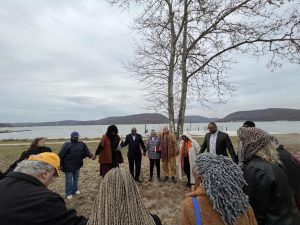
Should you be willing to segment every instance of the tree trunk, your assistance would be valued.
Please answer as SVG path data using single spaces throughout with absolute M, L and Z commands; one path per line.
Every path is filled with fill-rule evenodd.
M 187 95 L 187 86 L 188 84 L 186 64 L 187 60 L 187 52 L 188 54 L 187 47 L 187 33 L 188 13 L 188 5 L 187 0 L 184 0 L 184 18 L 183 16 L 184 21 L 183 34 L 182 32 L 183 37 L 182 46 L 182 52 L 181 71 L 182 79 L 181 88 L 181 92 L 180 105 L 178 117 L 177 127 L 177 131 L 176 133 L 178 139 L 183 133 L 184 124 L 186 107 Z
M 172 7 L 173 7 L 171 3 L 169 2 L 168 1 L 169 13 L 169 17 L 171 32 L 171 50 L 170 59 L 168 79 L 168 109 L 169 127 L 170 131 L 174 133 L 175 131 L 175 118 L 174 113 L 175 115 L 174 108 L 174 81 L 174 74 L 176 47 L 176 36 L 174 22 L 174 13 Z

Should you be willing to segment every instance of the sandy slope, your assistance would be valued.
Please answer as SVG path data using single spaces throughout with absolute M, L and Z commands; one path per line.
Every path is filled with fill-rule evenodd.
M 179 224 L 180 212 L 180 202 L 184 199 L 185 195 L 189 192 L 189 188 L 185 188 L 186 179 L 183 181 L 178 180 L 175 184 L 170 181 L 166 182 L 159 182 L 156 178 L 156 169 L 154 172 L 154 177 L 153 182 L 148 182 L 149 176 L 149 162 L 148 157 L 143 157 L 141 177 L 144 183 L 138 184 L 138 187 L 144 203 L 146 207 L 151 213 L 155 213 L 161 218 L 163 225 L 175 225 Z M 89 159 L 85 159 L 84 166 L 81 170 L 79 188 L 82 194 L 73 198 L 72 200 L 65 200 L 69 207 L 76 208 L 81 215 L 89 216 L 92 204 L 101 180 L 98 174 L 98 163 Z M 64 176 L 62 172 L 61 176 L 52 184 L 51 183 L 50 188 L 64 196 Z M 128 170 L 127 159 L 121 167 Z

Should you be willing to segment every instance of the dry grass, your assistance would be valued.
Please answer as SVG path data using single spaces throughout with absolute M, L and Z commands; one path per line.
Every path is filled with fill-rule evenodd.
M 166 182 L 158 182 L 155 178 L 153 182 L 148 182 L 149 174 L 149 161 L 147 157 L 143 157 L 142 164 L 141 178 L 144 182 L 138 185 L 140 193 L 147 209 L 151 212 L 157 214 L 161 219 L 163 225 L 175 225 L 179 224 L 180 212 L 180 204 L 190 190 L 185 187 L 186 180 L 182 181 L 178 180 L 179 181 L 175 184 L 170 181 Z M 89 159 L 85 159 L 83 168 L 81 170 L 79 188 L 82 194 L 73 198 L 72 200 L 66 200 L 67 205 L 68 207 L 77 209 L 78 213 L 87 217 L 90 215 L 91 206 L 92 206 L 97 189 L 101 181 L 98 170 L 99 170 L 99 164 L 95 161 Z M 3 172 L 14 160 L 18 158 L 22 151 L 26 150 L 30 142 L 22 140 L 23 141 L 8 142 L 15 145 L 1 145 L 4 142 L 0 142 L 0 168 Z M 293 134 L 289 135 L 278 135 L 279 140 L 292 152 L 300 158 L 300 134 Z M 51 190 L 55 191 L 64 196 L 64 174 L 61 172 L 61 177 L 57 178 L 49 187 Z M 51 147 L 54 152 L 58 152 L 63 142 L 63 140 L 48 141 L 48 146 Z M 91 151 L 94 152 L 98 143 L 87 141 L 87 143 Z M 128 166 L 127 158 L 124 157 L 125 163 L 121 167 L 127 170 Z M 237 141 L 236 137 L 232 137 L 232 141 L 235 147 L 237 146 Z M 203 140 L 203 137 L 195 138 L 200 144 Z M 126 156 L 127 149 L 123 149 L 123 157 Z M 156 169 L 153 174 L 156 175 Z

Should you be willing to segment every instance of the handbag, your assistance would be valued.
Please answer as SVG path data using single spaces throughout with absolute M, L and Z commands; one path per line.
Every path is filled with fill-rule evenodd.
M 159 145 L 157 147 L 156 145 L 154 151 L 157 153 L 161 153 L 161 149 Z
M 122 146 L 121 148 L 122 140 L 119 140 L 118 146 L 117 149 L 117 161 L 119 164 L 124 163 L 123 155 L 122 154 L 121 150 Z

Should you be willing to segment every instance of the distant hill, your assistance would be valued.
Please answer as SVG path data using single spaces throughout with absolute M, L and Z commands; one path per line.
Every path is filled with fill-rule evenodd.
M 250 120 L 255 121 L 300 121 L 300 110 L 296 109 L 292 109 L 274 108 L 269 108 L 267 109 L 256 110 L 246 111 L 241 111 L 232 113 L 228 115 L 222 119 L 218 120 L 221 122 L 240 121 Z
M 0 127 L 12 127 L 12 125 L 7 123 L 0 123 Z
M 121 124 L 155 124 L 168 123 L 168 118 L 161 114 L 155 113 L 146 113 L 142 114 L 137 114 L 125 116 L 113 117 L 108 117 L 103 119 L 86 121 L 67 120 L 51 122 L 25 123 L 13 123 L 12 125 L 16 127 L 21 127 L 25 126 L 29 127 L 34 126 L 62 126 L 83 125 L 100 125 Z
M 151 124 L 155 124 L 168 123 L 168 118 L 161 114 L 155 113 L 146 113 L 142 114 L 138 114 L 125 116 L 113 117 L 108 117 L 94 122 L 99 123 L 99 125 L 118 124 L 146 124 L 144 123 Z
M 97 120 L 82 121 L 72 120 L 68 120 L 49 122 L 42 122 L 34 123 L 30 122 L 26 123 L 13 123 L 9 124 L 5 123 L 0 123 L 0 127 L 20 127 L 43 126 L 67 126 L 90 125 L 94 125 L 127 124 L 168 124 L 168 118 L 162 114 L 154 113 L 144 113 L 142 114 L 138 114 L 123 116 L 113 117 L 109 117 Z M 291 121 L 300 121 L 300 110 L 294 109 L 290 109 L 271 108 L 267 109 L 246 111 L 241 111 L 232 113 L 221 119 L 217 118 L 210 118 L 198 116 L 193 115 L 185 117 L 185 123 L 207 123 L 213 121 L 223 122 L 251 120 L 256 121 L 278 121 L 282 120 Z
M 190 115 L 192 116 L 186 116 L 185 119 L 185 123 L 202 123 L 218 121 L 220 119 L 218 118 L 208 118 L 200 116 Z

